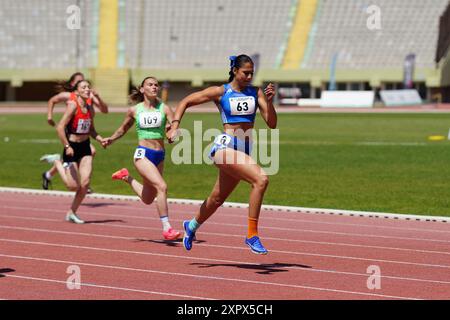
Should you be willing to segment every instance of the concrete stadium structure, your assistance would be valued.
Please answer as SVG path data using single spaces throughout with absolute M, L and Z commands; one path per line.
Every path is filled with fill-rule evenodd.
M 2 0 L 0 6 L 0 101 L 45 100 L 54 81 L 65 79 L 74 71 L 83 71 L 110 104 L 125 105 L 130 86 L 139 84 L 146 75 L 151 74 L 170 84 L 170 98 L 176 100 L 194 88 L 226 81 L 229 69 L 227 56 L 241 53 L 261 55 L 255 81 L 257 85 L 270 81 L 283 85 L 300 87 L 305 97 L 317 98 L 334 77 L 339 90 L 372 90 L 401 88 L 404 75 L 403 65 L 406 54 L 415 53 L 414 85 L 425 100 L 450 101 L 450 55 L 446 49 L 436 62 L 440 18 L 449 4 L 449 0 L 432 0 L 433 4 L 419 0 L 281 0 L 277 1 L 263 0 L 193 0 L 187 1 L 167 0 L 162 2 L 154 0 L 51 0 L 47 1 L 29 0 L 18 1 Z M 331 73 L 334 58 L 335 69 Z

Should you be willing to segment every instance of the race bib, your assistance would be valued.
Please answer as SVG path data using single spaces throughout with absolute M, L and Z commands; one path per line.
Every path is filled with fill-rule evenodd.
M 231 141 L 231 137 L 227 135 L 223 134 L 217 136 L 214 141 L 215 144 L 221 146 L 227 146 Z
M 86 134 L 90 132 L 91 120 L 92 119 L 78 119 L 78 123 L 76 131 L 77 134 Z
M 137 148 L 134 155 L 134 159 L 141 159 L 145 158 L 145 152 L 146 150 L 142 148 Z
M 162 122 L 162 117 L 160 112 L 141 112 L 139 115 L 139 124 L 140 128 L 157 128 L 161 126 Z
M 255 110 L 255 100 L 253 96 L 245 96 L 241 97 L 233 97 L 229 98 L 229 100 L 231 115 L 247 115 L 254 114 Z

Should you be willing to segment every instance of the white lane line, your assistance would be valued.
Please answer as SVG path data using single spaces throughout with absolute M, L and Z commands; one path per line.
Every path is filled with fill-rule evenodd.
M 50 233 L 60 233 L 65 234 L 86 236 L 104 238 L 108 238 L 126 240 L 134 240 L 136 238 L 105 235 L 95 234 L 90 234 L 74 232 L 56 231 L 52 230 L 40 229 L 22 228 L 18 227 L 13 229 L 26 230 Z M 349 272 L 324 269 L 303 268 L 294 266 L 288 266 L 287 269 L 293 269 L 302 271 L 319 272 L 323 272 L 336 274 L 340 274 L 360 276 L 367 277 L 366 273 L 362 274 Z M 450 284 L 450 281 L 433 280 L 412 278 L 405 277 L 391 276 L 383 275 L 383 278 L 395 279 L 398 280 L 413 281 L 426 282 L 442 284 Z M 236 261 L 213 259 L 206 259 L 209 260 L 238 264 L 244 264 L 253 265 L 253 263 L 246 262 L 242 261 Z M 175 258 L 185 258 L 185 256 L 170 255 Z M 0 226 L 0 228 L 10 228 L 6 227 Z
M 429 254 L 450 255 L 450 252 L 436 251 L 414 249 L 391 247 L 363 245 L 345 243 L 304 240 L 290 239 L 282 238 L 264 237 L 265 240 L 290 242 L 307 243 L 334 246 L 340 246 L 386 250 L 413 252 Z M 24 227 L 14 226 L 0 226 L 0 228 L 7 229 L 30 231 L 76 235 L 117 239 L 133 240 L 137 237 L 127 237 L 97 234 L 73 232 L 66 231 Z M 202 235 L 208 235 L 238 238 L 243 238 L 239 235 L 218 233 L 206 232 L 202 232 Z M 160 231 L 160 228 L 149 227 L 143 229 Z M 7 216 L 26 220 L 28 219 L 21 217 Z M 133 226 L 125 226 L 128 228 L 136 228 Z M 55 222 L 61 222 L 58 220 L 51 220 Z M 34 220 L 39 220 L 39 218 L 34 218 Z M 44 219 L 47 221 L 50 219 Z
M 422 215 L 416 215 L 389 213 L 346 210 L 336 209 L 314 208 L 295 207 L 289 206 L 267 205 L 262 205 L 262 210 L 292 212 L 299 212 L 309 214 L 328 214 L 342 216 L 362 216 L 372 218 L 384 218 L 406 220 L 414 220 L 428 222 L 450 222 L 450 217 Z M 25 194 L 50 195 L 72 197 L 74 193 L 66 191 L 52 191 L 37 189 L 14 188 L 8 187 L 0 187 L 0 192 L 8 192 Z M 128 196 L 109 194 L 96 194 L 89 194 L 87 197 L 93 199 L 129 200 L 134 201 L 140 201 L 137 196 Z M 168 203 L 201 205 L 204 201 L 202 200 L 180 199 L 168 198 Z M 233 208 L 248 208 L 248 204 L 244 203 L 225 202 L 222 206 Z
M 351 236 L 355 236 L 367 238 L 369 237 L 376 238 L 390 239 L 394 239 L 426 242 L 424 241 L 435 242 L 450 243 L 450 240 L 422 238 L 414 237 L 416 238 L 403 237 L 361 234 L 346 232 L 340 232 L 326 231 L 295 228 L 268 227 L 262 226 L 258 226 L 259 229 L 276 230 L 291 232 L 300 232 L 319 233 L 336 235 Z M 32 211 L 43 212 L 53 212 L 61 214 L 61 216 L 64 216 L 66 211 L 62 210 L 52 209 L 44 209 L 24 207 L 10 206 L 0 206 L 1 207 L 6 209 L 23 210 L 28 212 Z M 79 214 L 88 215 L 125 218 L 128 217 L 123 215 L 117 214 L 111 214 L 91 212 L 83 212 Z M 248 227 L 244 224 L 236 224 L 220 222 L 208 221 L 209 225 L 231 226 L 234 227 Z M 159 220 L 156 218 L 139 217 L 142 219 L 149 220 Z M 172 219 L 172 221 L 182 221 L 182 219 Z
M 208 300 L 215 300 L 215 299 L 193 296 L 168 293 L 163 292 L 151 291 L 136 289 L 119 287 L 102 285 L 97 284 L 85 283 L 80 283 L 80 286 L 85 287 L 101 288 L 104 289 L 117 290 L 131 292 L 143 293 L 147 294 L 163 296 L 171 296 L 179 298 L 197 299 Z M 10 278 L 16 278 L 37 281 L 42 281 L 47 282 L 58 283 L 66 285 L 68 282 L 59 280 L 51 279 L 41 278 L 26 276 L 22 276 L 16 275 L 6 274 L 3 276 Z M 53 294 L 56 292 L 52 292 Z
M 441 230 L 421 228 L 398 227 L 368 224 L 347 223 L 339 222 L 332 222 L 298 219 L 283 218 L 270 216 L 264 216 L 263 220 L 266 222 L 269 221 L 282 221 L 302 223 L 320 224 L 327 225 L 332 225 L 349 226 L 373 228 L 385 229 L 398 230 L 409 231 L 413 231 L 441 233 L 450 233 L 450 230 Z M 157 215 L 156 209 L 151 208 L 147 206 L 141 207 L 134 206 L 127 203 L 130 207 L 130 211 L 141 211 L 147 214 L 153 214 Z M 153 218 L 146 216 L 138 216 L 126 214 L 122 214 L 121 216 L 139 219 L 150 220 L 158 220 L 158 218 Z M 231 217 L 242 218 L 242 214 L 233 214 L 229 212 L 221 212 L 219 216 L 226 217 Z M 170 214 L 186 214 L 186 210 L 170 210 Z M 59 204 L 64 205 L 60 202 L 56 201 L 48 201 L 47 199 L 43 199 L 42 203 L 48 203 Z M 23 203 L 23 201 L 12 199 L 7 200 L 11 202 Z M 87 209 L 87 205 L 83 203 L 81 209 Z
M 385 263 L 398 264 L 431 268 L 437 268 L 450 269 L 450 266 L 446 265 L 427 264 L 404 261 L 388 260 L 373 258 L 368 258 L 321 254 L 317 254 L 305 252 L 295 252 L 289 251 L 271 250 L 272 255 L 274 253 L 286 254 L 290 256 L 296 255 L 305 256 L 311 256 L 325 258 L 330 258 L 346 260 L 370 261 L 372 263 Z M 208 258 L 204 258 L 188 256 L 181 256 L 147 252 L 123 250 L 119 249 L 114 249 L 95 247 L 80 246 L 63 244 L 59 244 L 44 242 L 29 241 L 23 240 L 2 238 L 1 240 L 7 242 L 32 244 L 37 245 L 61 247 L 102 251 L 123 253 L 149 255 L 188 259 L 211 260 Z M 249 248 L 218 245 L 214 245 L 196 244 L 196 246 L 207 247 L 212 247 L 224 249 L 241 250 L 247 250 Z
M 22 216 L 6 215 L 4 215 L 0 214 L 0 217 L 6 218 L 10 218 L 26 220 L 46 221 L 51 222 L 61 222 L 62 220 L 63 219 L 57 220 L 59 219 L 41 218 L 33 217 L 25 216 L 27 217 Z
M 19 143 L 23 143 L 40 144 L 56 144 L 60 143 L 60 140 L 56 139 L 21 139 L 20 138 Z
M 163 274 L 165 275 L 197 278 L 218 280 L 228 282 L 238 282 L 249 283 L 259 285 L 266 285 L 286 287 L 290 288 L 312 290 L 332 292 L 367 296 L 398 299 L 418 300 L 422 300 L 418 298 L 404 297 L 369 293 L 326 288 L 308 286 L 294 285 L 262 281 L 247 280 L 243 279 L 219 277 L 215 276 L 196 275 L 190 274 L 169 272 L 123 267 L 117 266 L 93 264 L 80 262 L 46 259 L 28 257 L 18 256 L 10 256 L 20 259 L 40 260 L 50 262 L 69 264 L 75 264 L 95 267 L 133 271 L 137 271 L 141 272 Z M 61 281 L 60 282 L 65 284 L 67 282 Z M 0 254 L 0 256 L 8 256 L 6 255 Z

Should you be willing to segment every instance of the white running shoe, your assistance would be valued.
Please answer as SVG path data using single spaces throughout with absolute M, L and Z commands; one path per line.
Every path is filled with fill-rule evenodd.
M 60 160 L 61 158 L 62 157 L 58 154 L 44 154 L 40 159 L 40 161 L 44 162 L 44 161 L 49 163 L 52 164 L 57 160 Z
M 66 221 L 71 222 L 78 224 L 84 224 L 85 222 L 78 217 L 75 213 L 69 211 L 66 216 Z

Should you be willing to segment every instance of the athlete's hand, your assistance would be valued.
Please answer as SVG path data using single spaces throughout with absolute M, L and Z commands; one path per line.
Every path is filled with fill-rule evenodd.
M 177 139 L 180 134 L 179 130 L 174 128 L 171 128 L 166 134 L 167 139 L 170 144 L 177 140 Z
M 264 90 L 264 93 L 268 102 L 272 102 L 275 95 L 275 88 L 273 84 L 271 83 L 269 83 Z
M 65 151 L 66 155 L 70 157 L 72 157 L 74 155 L 74 151 L 72 147 L 69 146 Z
M 49 117 L 48 116 L 47 121 L 50 126 L 55 126 L 55 123 L 53 119 L 51 118 L 53 117 Z
M 111 145 L 113 141 L 112 140 L 110 137 L 105 138 L 101 139 L 100 144 L 101 142 L 102 147 L 106 149 L 107 146 Z
M 91 97 L 91 99 L 98 96 L 98 92 L 97 92 L 93 89 L 91 89 L 90 99 Z

